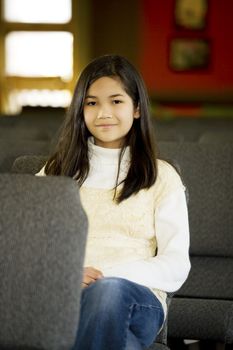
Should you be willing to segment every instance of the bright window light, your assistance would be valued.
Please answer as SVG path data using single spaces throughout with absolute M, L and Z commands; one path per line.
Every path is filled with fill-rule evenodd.
M 22 90 L 12 90 L 9 96 L 10 107 L 13 112 L 17 112 L 21 110 L 22 107 L 27 106 L 38 107 L 36 106 L 45 107 L 63 107 L 65 108 L 69 106 L 71 101 L 72 96 L 70 90 L 45 90 L 47 89 L 41 90 L 34 89 L 32 90 L 24 89 Z
M 70 21 L 72 13 L 72 7 L 71 0 L 4 0 L 4 20 L 11 22 L 34 23 L 66 23 Z
M 69 80 L 72 78 L 73 70 L 73 35 L 68 32 L 12 32 L 7 35 L 5 40 L 6 64 L 6 74 L 12 76 L 37 77 L 60 77 L 65 80 Z

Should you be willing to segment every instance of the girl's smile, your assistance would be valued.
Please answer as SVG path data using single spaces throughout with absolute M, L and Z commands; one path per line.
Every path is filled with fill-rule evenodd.
M 102 128 L 104 130 L 109 130 L 118 124 L 102 124 L 100 125 L 96 125 L 97 128 Z
M 132 126 L 134 119 L 139 117 L 138 109 L 134 107 L 132 99 L 123 88 L 119 79 L 110 77 L 101 77 L 94 82 L 87 91 L 84 108 L 84 118 L 86 126 L 91 134 L 93 135 L 96 145 L 107 148 L 120 148 L 122 145 L 125 138 Z

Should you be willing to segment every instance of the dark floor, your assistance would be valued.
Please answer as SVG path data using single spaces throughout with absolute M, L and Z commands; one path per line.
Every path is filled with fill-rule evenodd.
M 170 350 L 233 350 L 233 344 L 223 345 L 225 344 L 208 341 L 187 341 L 171 339 L 169 341 L 169 346 Z

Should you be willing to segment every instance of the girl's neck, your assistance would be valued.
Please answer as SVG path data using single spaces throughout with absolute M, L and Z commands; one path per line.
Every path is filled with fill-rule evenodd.
M 88 146 L 90 167 L 89 173 L 87 178 L 83 184 L 83 187 L 86 187 L 98 189 L 114 189 L 116 182 L 118 173 L 119 157 L 121 149 L 115 149 L 103 148 L 98 146 L 94 144 L 93 138 L 89 138 L 88 142 Z M 130 161 L 130 153 L 129 146 L 125 148 L 121 161 L 118 182 L 119 183 L 126 178 L 129 167 Z
M 89 159 L 93 159 L 92 160 L 96 159 L 100 161 L 101 162 L 107 163 L 111 163 L 118 162 L 121 151 L 121 148 L 105 148 L 94 144 L 94 140 L 91 136 L 88 140 Z M 123 151 L 122 161 L 124 162 L 125 160 L 129 161 L 130 152 L 129 147 L 125 147 L 127 148 Z

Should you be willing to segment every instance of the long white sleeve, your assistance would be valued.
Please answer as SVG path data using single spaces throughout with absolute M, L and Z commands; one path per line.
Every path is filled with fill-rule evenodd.
M 188 255 L 189 245 L 189 229 L 187 208 L 185 194 L 183 189 L 178 189 L 164 198 L 157 209 L 155 216 L 155 224 L 157 244 L 158 248 L 157 255 L 146 260 L 142 260 L 118 265 L 108 270 L 104 271 L 105 276 L 112 276 L 125 278 L 137 283 L 168 292 L 173 292 L 179 289 L 187 278 L 190 268 L 189 253 Z

